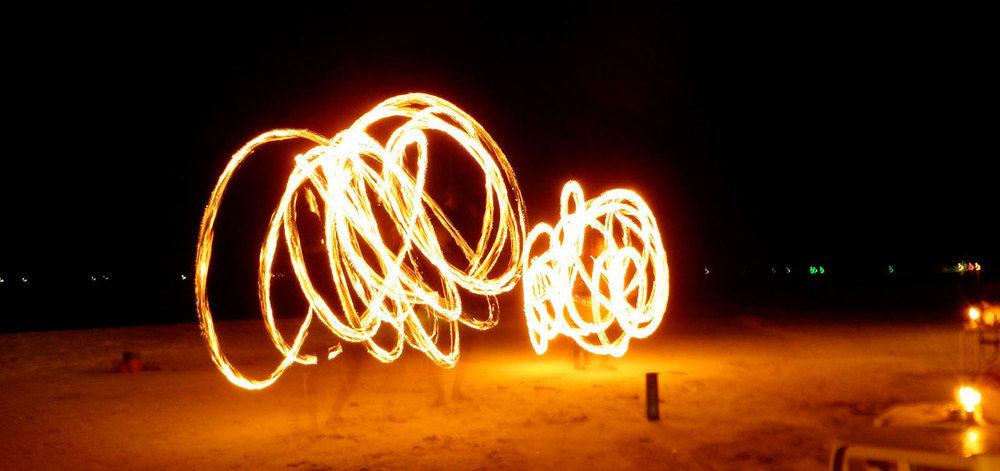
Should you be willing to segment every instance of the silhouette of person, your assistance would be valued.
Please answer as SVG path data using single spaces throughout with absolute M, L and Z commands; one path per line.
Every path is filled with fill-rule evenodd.
M 463 400 L 467 398 L 462 391 L 462 386 L 466 373 L 469 353 L 475 350 L 475 331 L 470 332 L 466 329 L 460 337 L 459 349 L 461 357 L 466 358 L 451 369 L 440 368 L 437 396 L 434 405 L 443 405 L 455 400 Z M 471 229 L 481 224 L 481 220 L 477 221 L 472 198 L 459 195 L 455 185 L 448 185 L 442 193 L 441 206 L 447 217 L 468 241 Z M 441 225 L 434 225 L 446 260 L 464 270 L 467 263 L 466 256 Z M 489 309 L 488 300 L 480 296 L 471 296 L 464 292 L 461 300 L 463 312 L 479 317 L 484 309 Z M 479 237 L 472 238 L 472 245 Z M 459 324 L 457 328 L 461 329 L 463 325 Z
M 330 401 L 330 406 L 327 410 L 326 426 L 334 425 L 344 420 L 342 413 L 344 408 L 357 385 L 361 363 L 364 359 L 365 352 L 363 346 L 355 344 L 344 344 L 341 352 L 332 359 L 328 359 L 328 351 L 324 350 L 316 353 L 317 363 L 308 368 L 304 376 L 304 389 L 311 425 L 314 431 L 319 431 L 320 405 Z
M 574 306 L 583 320 L 588 321 L 594 321 L 595 315 L 593 311 L 593 296 L 589 287 L 578 279 L 573 288 L 573 300 Z M 590 273 L 595 273 L 593 262 L 605 249 L 606 245 L 603 238 L 591 233 L 594 236 L 584 239 L 581 256 L 585 262 L 585 266 L 590 269 Z M 573 364 L 575 369 L 582 370 L 587 370 L 591 368 L 591 361 L 594 354 L 581 347 L 574 339 L 573 350 Z M 603 369 L 614 369 L 609 365 L 607 355 L 601 355 L 599 367 Z M 591 281 L 600 285 L 600 279 Z

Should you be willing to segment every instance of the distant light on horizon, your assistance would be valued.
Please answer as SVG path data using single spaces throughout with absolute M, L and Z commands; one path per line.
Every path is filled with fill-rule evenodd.
M 825 275 L 826 271 L 825 266 L 821 265 L 810 265 L 808 268 L 810 276 L 811 275 Z
M 982 265 L 978 262 L 967 262 L 963 260 L 951 265 L 944 267 L 945 272 L 959 273 L 961 274 L 974 272 L 978 273 L 982 271 Z

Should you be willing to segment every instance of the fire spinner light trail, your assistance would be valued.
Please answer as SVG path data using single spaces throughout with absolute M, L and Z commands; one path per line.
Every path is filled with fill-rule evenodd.
M 669 277 L 667 259 L 655 218 L 643 199 L 633 191 L 618 189 L 608 191 L 591 200 L 585 200 L 582 188 L 576 181 L 569 181 L 562 189 L 560 219 L 555 227 L 543 223 L 535 226 L 525 240 L 526 252 L 522 258 L 525 313 L 531 341 L 537 354 L 545 353 L 549 341 L 561 334 L 571 337 L 582 348 L 593 353 L 620 357 L 626 352 L 630 339 L 648 337 L 662 321 L 669 297 Z M 541 254 L 530 256 L 537 249 L 545 249 Z
M 473 118 L 449 102 L 431 95 L 414 93 L 386 99 L 331 140 L 307 130 L 279 129 L 260 134 L 235 153 L 221 174 L 204 213 L 200 229 L 194 280 L 198 315 L 214 362 L 227 379 L 239 387 L 256 390 L 268 387 L 293 363 L 316 364 L 317 356 L 300 353 L 314 315 L 343 341 L 362 343 L 375 358 L 387 363 L 401 356 L 405 342 L 444 367 L 453 367 L 459 356 L 459 323 L 484 331 L 496 324 L 494 295 L 511 290 L 519 279 L 525 221 L 523 200 L 512 167 L 494 140 Z M 213 246 L 215 220 L 226 188 L 235 171 L 260 145 L 291 139 L 305 139 L 316 146 L 295 157 L 296 164 L 272 217 L 259 254 L 258 295 L 265 326 L 275 347 L 284 358 L 264 379 L 252 379 L 240 373 L 221 351 L 208 300 L 207 282 Z M 428 131 L 442 133 L 455 141 L 483 169 L 485 204 L 480 237 L 469 244 L 425 189 L 428 160 Z M 309 308 L 291 343 L 277 329 L 271 298 L 272 266 L 281 240 Z M 338 315 L 316 289 L 304 260 L 296 209 L 303 198 L 323 225 L 323 243 L 340 310 Z M 488 316 L 482 320 L 463 311 L 459 288 L 490 299 Z M 456 265 L 446 259 L 439 235 L 458 248 L 465 258 Z M 372 127 L 387 123 L 400 123 L 383 143 L 368 133 Z M 390 340 L 381 346 L 374 337 L 383 323 L 394 330 Z M 435 279 L 426 281 L 416 259 L 434 266 Z M 341 351 L 339 344 L 329 350 L 329 359 Z

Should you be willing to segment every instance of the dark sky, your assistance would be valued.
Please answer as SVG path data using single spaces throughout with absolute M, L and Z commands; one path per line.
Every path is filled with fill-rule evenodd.
M 762 264 L 801 260 L 849 260 L 941 262 L 963 256 L 997 260 L 999 174 L 995 170 L 995 75 L 988 71 L 996 38 L 983 12 L 842 5 L 722 6 L 615 6 L 611 3 L 517 10 L 506 5 L 410 7 L 375 6 L 218 11 L 124 11 L 96 9 L 37 11 L 8 18 L 4 33 L 7 135 L 0 193 L 5 208 L 0 273 L 32 272 L 190 273 L 200 212 L 228 156 L 254 135 L 275 127 L 305 127 L 331 136 L 380 100 L 401 92 L 426 91 L 449 99 L 480 120 L 507 152 L 524 188 L 530 224 L 552 218 L 562 181 L 575 177 L 595 192 L 616 186 L 634 187 L 646 195 L 664 227 L 673 270 L 695 270 L 703 264 Z M 253 182 L 282 184 L 288 162 L 276 161 Z M 258 212 L 266 217 L 274 207 L 260 202 Z

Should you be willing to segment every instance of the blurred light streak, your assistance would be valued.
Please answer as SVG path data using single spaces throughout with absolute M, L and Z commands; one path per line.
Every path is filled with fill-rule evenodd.
M 554 227 L 544 223 L 536 225 L 528 235 L 522 260 L 525 313 L 531 342 L 537 354 L 546 352 L 550 340 L 561 334 L 570 337 L 582 348 L 593 353 L 620 357 L 626 352 L 631 338 L 644 338 L 652 334 L 662 321 L 669 298 L 669 275 L 666 254 L 655 218 L 644 200 L 635 192 L 623 189 L 613 189 L 586 201 L 580 184 L 572 180 L 564 185 L 561 196 L 560 219 Z M 599 248 L 595 251 L 585 239 L 585 232 L 598 235 Z M 586 294 L 577 294 L 578 288 L 585 288 Z M 617 327 L 609 334 L 609 330 L 615 323 Z M 532 257 L 536 248 L 542 251 Z
M 397 96 L 384 101 L 330 139 L 307 130 L 277 129 L 258 135 L 234 154 L 219 178 L 201 220 L 194 279 L 198 315 L 214 362 L 229 381 L 242 388 L 257 390 L 270 386 L 293 363 L 316 364 L 317 357 L 300 352 L 314 316 L 343 341 L 362 343 L 379 361 L 390 362 L 402 355 L 404 343 L 423 352 L 438 365 L 451 368 L 459 358 L 459 323 L 482 331 L 497 324 L 494 296 L 512 289 L 519 278 L 526 216 L 521 192 L 507 158 L 489 134 L 473 118 L 449 102 L 427 94 L 415 93 Z M 207 284 L 217 215 L 226 189 L 236 169 L 259 147 L 266 143 L 301 138 L 316 145 L 294 159 L 296 163 L 273 215 L 259 253 L 258 296 L 265 326 L 275 347 L 284 358 L 264 379 L 252 379 L 239 372 L 222 352 L 208 300 Z M 485 203 L 480 236 L 470 242 L 463 237 L 425 188 L 428 162 L 428 130 L 452 138 L 483 170 Z M 277 329 L 271 297 L 272 269 L 280 241 L 289 258 L 301 291 L 309 305 L 299 329 L 290 343 Z M 322 241 L 340 309 L 338 314 L 317 291 L 305 263 L 297 218 L 297 204 L 303 199 L 323 224 Z M 487 317 L 476 318 L 463 310 L 460 288 L 489 299 Z M 387 122 L 400 123 L 383 143 L 369 134 L 370 128 Z M 447 261 L 439 235 L 458 248 L 465 260 Z M 374 337 L 384 323 L 394 331 L 385 347 Z M 417 258 L 433 266 L 436 273 L 422 273 Z M 334 358 L 342 349 L 339 344 L 329 349 L 328 358 Z

